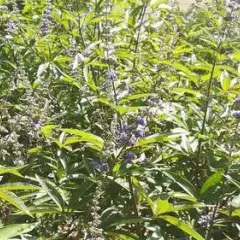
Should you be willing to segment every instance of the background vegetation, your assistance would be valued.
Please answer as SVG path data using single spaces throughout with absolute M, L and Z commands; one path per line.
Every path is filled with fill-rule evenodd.
M 0 189 L 1 220 L 0 239 L 96 239 L 148 240 L 175 239 L 228 239 L 237 240 L 240 235 L 240 179 L 239 175 L 240 147 L 239 129 L 240 111 L 240 64 L 239 5 L 232 1 L 215 0 L 193 5 L 188 13 L 182 13 L 176 4 L 169 5 L 163 0 L 77 0 L 53 1 L 47 0 L 1 1 L 0 12 L 0 171 L 1 178 Z

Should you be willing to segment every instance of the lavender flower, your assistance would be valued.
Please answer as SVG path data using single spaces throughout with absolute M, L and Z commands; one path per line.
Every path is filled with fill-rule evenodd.
M 235 99 L 234 104 L 240 104 L 240 97 L 239 97 Z
M 125 154 L 125 158 L 124 158 L 127 163 L 128 161 L 128 163 L 132 161 L 135 157 L 133 152 L 128 152 Z
M 130 126 L 126 124 L 125 123 L 122 127 L 121 125 L 120 131 L 121 129 L 121 132 L 126 132 L 131 130 L 131 126 Z
M 131 137 L 131 138 L 128 143 L 128 146 L 133 146 L 137 141 L 137 140 L 135 137 Z
M 144 137 L 144 130 L 142 129 L 138 129 L 137 131 L 136 129 L 135 135 L 137 138 L 141 138 Z
M 235 111 L 237 112 L 234 112 L 232 116 L 236 119 L 240 119 L 240 111 Z
M 101 171 L 106 172 L 110 171 L 109 170 L 109 167 L 108 163 L 103 163 L 101 166 Z
M 12 21 L 8 22 L 5 26 L 5 31 L 10 34 L 14 34 L 18 31 L 19 25 L 16 21 Z
M 103 163 L 101 164 L 94 160 L 93 159 L 92 164 L 94 168 L 94 169 L 104 172 L 108 172 L 109 171 L 109 167 L 108 163 Z
M 50 4 L 49 4 L 46 9 L 45 9 L 43 14 L 42 19 L 41 31 L 42 35 L 46 35 L 49 31 L 49 28 L 52 24 L 52 18 L 51 16 L 52 12 L 52 8 Z
M 110 70 L 109 73 L 109 78 L 111 82 L 115 82 L 114 81 L 116 77 L 116 72 L 114 70 Z
M 122 143 L 123 144 L 129 141 L 129 137 L 125 132 L 121 132 L 123 133 L 120 133 L 120 136 L 115 140 L 119 143 Z
M 136 118 L 136 123 L 140 125 L 145 126 L 145 122 L 143 118 L 139 116 Z

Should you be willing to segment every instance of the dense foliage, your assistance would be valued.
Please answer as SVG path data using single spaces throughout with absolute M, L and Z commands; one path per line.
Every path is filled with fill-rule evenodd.
M 0 0 L 0 172 L 1 176 L 0 191 L 0 239 L 120 239 L 124 240 L 145 239 L 151 240 L 172 239 L 239 239 L 240 233 L 240 150 L 239 126 L 240 116 L 240 36 L 239 5 L 232 1 L 215 0 L 204 3 L 199 1 L 186 13 L 182 13 L 176 4 L 167 5 L 165 0 L 53 0 L 36 0 L 14 1 Z

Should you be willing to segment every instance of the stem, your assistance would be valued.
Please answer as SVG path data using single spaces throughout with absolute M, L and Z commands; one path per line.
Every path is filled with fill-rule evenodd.
M 114 97 L 114 101 L 117 106 L 118 104 L 117 93 L 116 88 L 114 82 L 115 81 L 111 81 Z M 106 49 L 107 56 L 108 72 L 111 72 L 112 70 L 111 64 L 109 58 L 109 51 L 108 47 Z M 108 17 L 108 6 L 106 6 L 106 15 L 105 22 L 106 20 L 106 24 L 107 26 L 109 22 Z M 106 46 L 110 46 L 109 36 L 107 32 L 106 37 Z M 121 120 L 119 114 L 118 115 L 118 121 L 121 128 L 122 125 Z M 108 4 L 108 1 L 107 2 Z
M 139 41 L 140 36 L 143 23 L 144 17 L 146 12 L 147 6 L 147 5 L 146 3 L 143 7 L 141 14 L 140 21 L 140 26 L 139 31 L 138 33 L 136 42 L 134 51 L 135 55 L 137 54 L 138 51 Z M 133 69 L 135 69 L 136 63 L 136 56 L 135 57 L 133 63 Z
M 139 217 L 137 203 L 133 188 L 132 180 L 131 176 L 128 176 L 127 179 L 129 186 L 131 198 L 133 210 L 136 217 Z M 111 81 L 114 95 L 114 100 L 116 105 L 118 105 L 118 102 L 116 89 L 114 81 Z M 108 70 L 109 72 L 112 71 L 111 62 L 110 64 L 109 56 L 109 52 L 108 47 L 106 50 L 107 56 Z M 136 230 L 139 237 L 141 236 L 141 227 L 140 223 L 136 223 Z M 109 37 L 107 33 L 106 42 L 106 46 L 109 46 Z M 121 118 L 118 113 L 118 117 L 120 128 L 121 126 Z M 106 17 L 106 25 L 108 22 L 108 9 L 105 10 L 107 10 Z M 135 51 L 137 51 L 137 47 L 136 45 Z M 139 39 L 139 34 L 138 37 Z M 142 24 L 142 21 L 141 22 Z
M 207 92 L 206 103 L 205 107 L 203 120 L 200 134 L 202 135 L 204 134 L 207 120 L 207 116 L 209 107 L 211 94 L 211 90 L 212 86 L 214 73 L 217 61 L 217 56 L 215 56 L 214 59 L 212 66 L 210 77 L 208 83 Z M 200 159 L 201 157 L 202 144 L 203 140 L 201 139 L 199 139 L 198 146 L 197 154 L 196 171 L 196 182 L 199 187 L 199 169 L 203 163 Z M 221 42 L 220 40 L 216 50 L 217 54 L 219 51 L 221 46 Z
M 129 185 L 130 192 L 131 196 L 133 211 L 134 211 L 134 215 L 137 217 L 139 217 L 137 202 L 133 189 L 132 179 L 131 176 L 128 176 L 127 178 Z M 136 230 L 139 237 L 141 237 L 141 227 L 140 223 L 136 223 Z

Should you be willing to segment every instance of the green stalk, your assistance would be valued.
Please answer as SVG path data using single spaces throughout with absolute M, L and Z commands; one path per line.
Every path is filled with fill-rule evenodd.
M 138 50 L 139 43 L 139 39 L 140 37 L 143 24 L 144 17 L 146 12 L 147 6 L 147 4 L 145 4 L 142 9 L 140 19 L 140 26 L 136 41 L 135 45 L 135 49 L 134 50 L 135 55 L 137 54 Z M 136 55 L 135 57 L 133 63 L 133 69 L 135 69 L 136 63 Z
M 137 218 L 139 217 L 138 206 L 135 194 L 134 193 L 133 187 L 132 180 L 131 176 L 128 176 L 127 178 L 129 185 L 130 193 L 132 202 L 132 206 L 133 208 L 134 214 Z M 139 237 L 141 237 L 141 227 L 140 223 L 136 223 L 136 230 Z
M 208 111 L 209 106 L 210 102 L 211 92 L 212 85 L 214 73 L 217 61 L 217 55 L 215 55 L 214 61 L 212 65 L 212 68 L 209 81 L 208 83 L 207 92 L 206 106 L 205 108 L 203 121 L 201 129 L 201 134 L 202 136 L 205 132 L 205 129 Z M 201 159 L 202 145 L 202 139 L 199 139 L 198 146 L 197 154 L 196 171 L 196 182 L 199 187 L 199 177 L 198 172 L 199 174 L 198 168 L 200 168 L 204 163 L 199 159 Z M 224 37 L 226 36 L 227 24 L 225 24 L 222 29 L 223 32 L 221 33 L 220 31 L 219 36 L 219 42 L 217 46 L 216 53 L 218 54 L 220 50 Z M 233 13 L 233 8 L 230 13 L 231 16 Z
M 208 111 L 211 100 L 211 93 L 212 85 L 214 78 L 214 72 L 216 67 L 217 61 L 217 56 L 215 56 L 213 62 L 211 71 L 210 76 L 208 83 L 207 89 L 207 93 L 205 105 L 204 114 L 203 120 L 200 133 L 202 134 L 200 135 L 204 135 L 205 131 L 206 124 L 207 120 Z M 201 160 L 202 146 L 203 140 L 201 139 L 199 139 L 198 146 L 197 154 L 196 171 L 196 182 L 199 187 L 199 168 L 204 164 Z M 221 46 L 221 42 L 220 40 L 216 50 L 217 54 L 219 51 Z
M 135 196 L 133 187 L 132 180 L 131 176 L 128 176 L 127 179 L 129 186 L 131 198 L 133 210 L 136 217 L 139 217 L 138 209 L 137 205 L 136 196 Z M 114 95 L 114 100 L 116 105 L 118 105 L 118 102 L 116 89 L 114 81 L 111 81 Z M 112 71 L 111 62 L 110 64 L 109 57 L 109 52 L 107 48 L 108 72 Z M 140 223 L 137 223 L 136 226 L 136 230 L 139 237 L 141 236 L 141 227 Z M 109 45 L 109 38 L 107 35 L 106 41 L 106 45 Z M 120 127 L 121 127 L 121 118 L 118 114 L 118 118 Z M 108 12 L 106 11 L 107 12 L 106 17 L 106 22 L 108 22 Z M 141 20 L 141 26 L 142 24 L 144 15 L 143 13 Z M 139 40 L 140 35 L 140 31 L 139 30 L 138 38 Z M 137 46 L 136 44 L 135 51 L 136 52 L 137 50 Z M 144 13 L 146 10 L 145 8 Z

